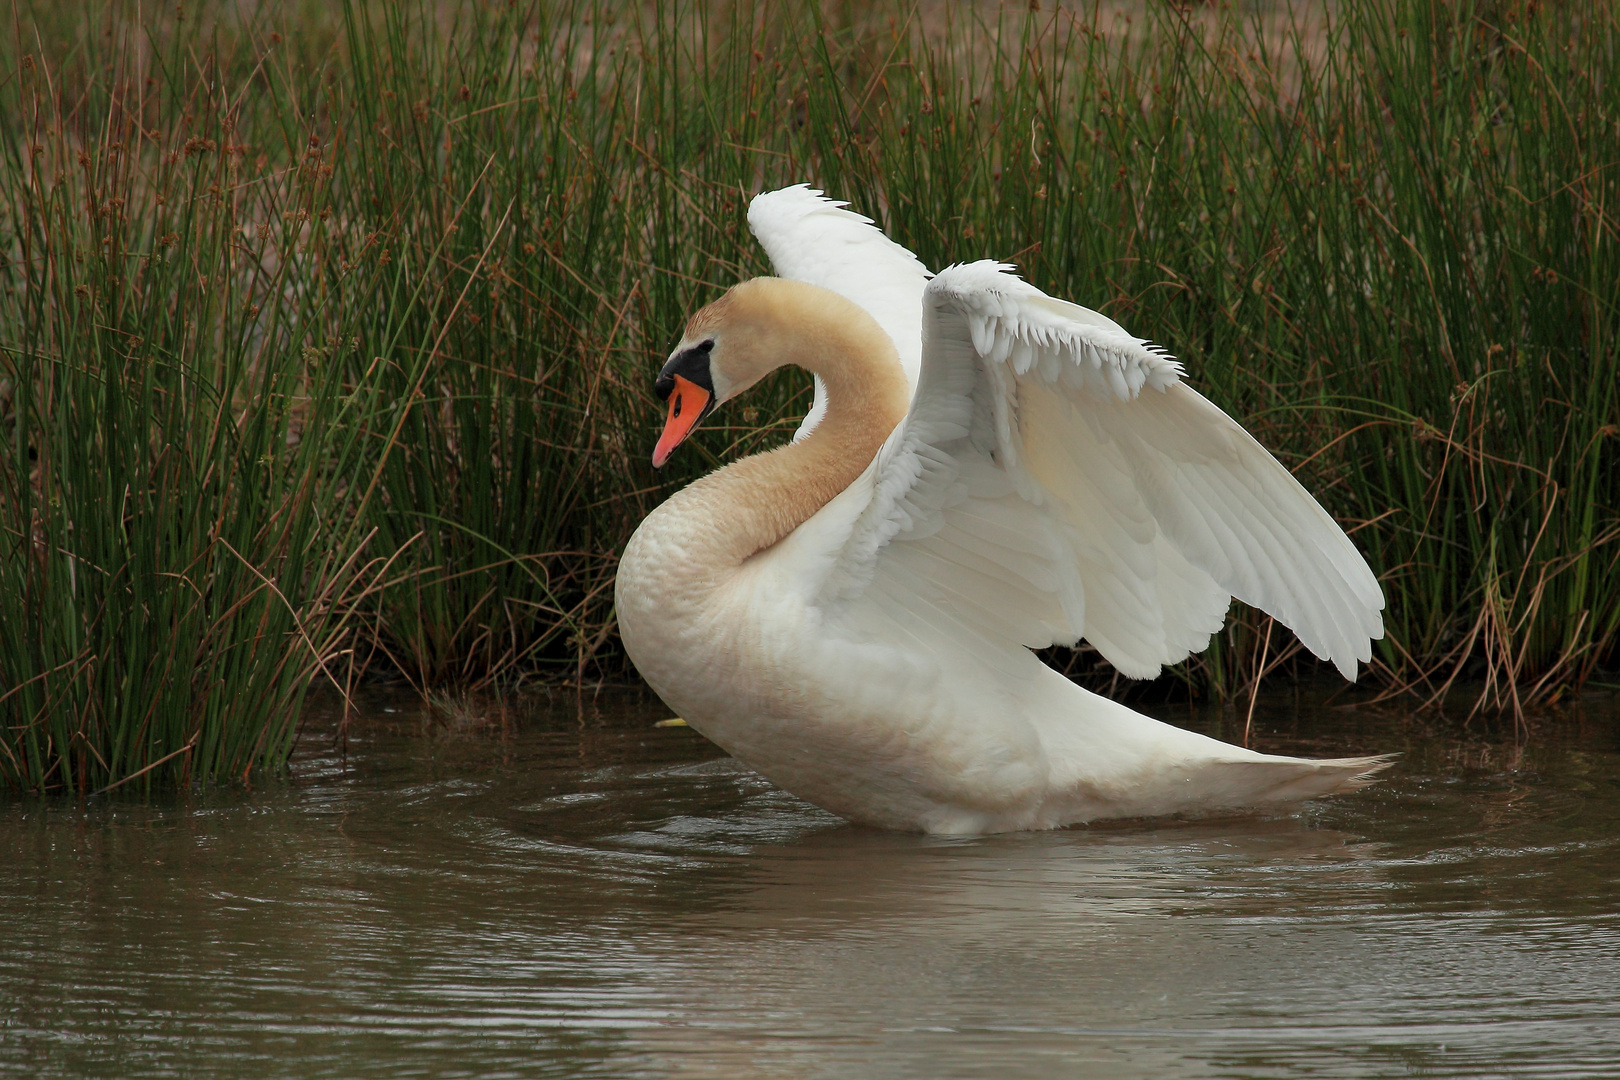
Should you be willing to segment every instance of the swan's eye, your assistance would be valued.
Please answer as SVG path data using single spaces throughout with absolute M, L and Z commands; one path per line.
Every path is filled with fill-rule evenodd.
M 696 349 L 705 353 L 711 352 L 715 343 L 713 339 L 708 339 L 695 346 Z

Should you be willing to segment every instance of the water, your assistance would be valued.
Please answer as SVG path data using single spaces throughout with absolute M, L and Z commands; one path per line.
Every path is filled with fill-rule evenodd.
M 1527 743 L 1359 711 L 1262 706 L 1260 747 L 1315 753 L 1402 752 L 1387 784 L 1286 817 L 1124 824 L 1040 834 L 945 840 L 859 830 L 770 787 L 687 730 L 653 728 L 657 705 L 559 702 L 495 728 L 430 725 L 407 702 L 376 700 L 344 757 L 309 739 L 293 781 L 157 806 L 124 801 L 0 805 L 0 1074 L 21 1076 L 490 1077 L 975 1077 L 1620 1076 L 1620 714 L 1609 700 L 1540 727 Z

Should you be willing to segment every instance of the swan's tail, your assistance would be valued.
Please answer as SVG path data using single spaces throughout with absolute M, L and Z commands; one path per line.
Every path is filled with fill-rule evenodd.
M 1321 796 L 1357 790 L 1377 782 L 1380 774 L 1394 762 L 1391 755 L 1330 759 L 1312 759 L 1266 756 L 1253 760 L 1214 761 L 1202 766 L 1188 781 L 1197 791 L 1193 801 L 1214 808 L 1260 807 L 1295 803 Z
M 1039 828 L 1107 819 L 1155 817 L 1169 815 L 1199 817 L 1249 811 L 1285 809 L 1317 797 L 1352 791 L 1370 785 L 1393 761 L 1387 756 L 1330 759 L 1310 759 L 1264 755 L 1207 739 L 1216 752 L 1200 758 L 1144 763 L 1134 776 L 1126 774 L 1103 781 L 1082 779 L 1053 793 L 1039 814 Z
M 1052 768 L 1048 797 L 1038 816 L 1043 824 L 1058 825 L 1101 819 L 1224 813 L 1256 809 L 1278 809 L 1323 796 L 1352 791 L 1371 785 L 1392 762 L 1390 755 L 1317 759 L 1263 754 L 1157 721 L 1081 689 L 1054 672 L 1052 680 L 1036 675 L 1037 687 L 1050 695 L 1039 711 L 1031 710 Z

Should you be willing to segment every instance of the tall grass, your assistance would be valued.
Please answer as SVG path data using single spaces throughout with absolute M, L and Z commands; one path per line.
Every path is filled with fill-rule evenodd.
M 1329 25 L 1161 15 L 1142 32 L 1100 33 L 1098 20 L 1063 23 L 992 51 L 983 66 L 943 63 L 909 84 L 896 112 L 913 117 L 909 138 L 871 140 L 872 172 L 884 178 L 894 224 L 936 265 L 960 249 L 961 232 L 996 252 L 1015 252 L 1036 283 L 1069 295 L 1107 299 L 1103 309 L 1176 350 L 1206 390 L 1255 430 L 1354 528 L 1389 592 L 1388 631 L 1375 663 L 1387 684 L 1438 696 L 1465 674 L 1483 684 L 1479 702 L 1513 710 L 1582 682 L 1614 648 L 1620 612 L 1614 589 L 1620 547 L 1620 473 L 1615 251 L 1620 92 L 1611 76 L 1618 39 L 1613 11 L 1570 17 L 1510 4 L 1411 4 L 1370 0 Z M 1226 693 L 1252 677 L 1269 629 L 1251 617 L 1193 669 Z
M 49 61 L 25 53 L 7 81 L 0 204 L 7 249 L 0 378 L 5 446 L 0 487 L 0 774 L 12 788 L 94 791 L 136 780 L 142 785 L 239 775 L 287 756 L 304 687 L 345 635 L 339 609 L 356 576 L 363 543 L 332 544 L 331 537 L 352 529 L 341 486 L 359 445 L 338 398 L 340 355 L 353 351 L 351 317 L 311 282 L 310 268 L 327 256 L 307 225 L 321 214 L 330 185 L 314 154 L 296 161 L 279 184 L 255 185 L 246 176 L 244 110 L 207 62 L 187 77 L 193 53 L 181 34 L 148 51 L 131 40 L 137 28 L 108 26 L 109 37 L 87 34 L 79 63 L 100 75 L 67 93 Z
M 0 435 L 0 777 L 20 791 L 197 782 L 280 766 L 311 676 L 346 684 L 368 665 L 391 665 L 422 687 L 538 675 L 582 679 L 619 673 L 610 602 L 615 552 L 646 510 L 701 469 L 785 435 L 808 400 L 804 378 L 785 373 L 701 434 L 667 477 L 646 463 L 658 415 L 649 379 L 690 310 L 738 278 L 768 271 L 742 223 L 754 191 L 807 179 L 853 201 L 932 265 L 989 255 L 1016 261 L 1037 285 L 1103 310 L 1180 355 L 1198 386 L 1260 434 L 1351 529 L 1386 584 L 1389 634 L 1374 663 L 1381 685 L 1438 695 L 1459 678 L 1488 706 L 1520 708 L 1578 685 L 1615 658 L 1620 619 L 1620 405 L 1616 393 L 1616 162 L 1620 162 L 1615 15 L 1396 0 L 1347 5 L 1332 22 L 1154 5 L 1131 14 L 773 5 L 439 4 L 161 8 L 111 2 L 83 20 L 59 7 L 24 8 L 0 54 Z M 1227 633 L 1180 677 L 1217 694 L 1237 694 L 1296 649 L 1284 631 L 1238 610 Z

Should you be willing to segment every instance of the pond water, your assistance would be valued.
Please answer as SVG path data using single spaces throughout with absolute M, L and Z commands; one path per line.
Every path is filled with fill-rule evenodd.
M 1525 740 L 1381 713 L 1263 701 L 1255 719 L 1260 749 L 1321 754 L 1400 752 L 1387 783 L 1283 817 L 1134 823 L 963 841 L 855 829 L 763 782 L 687 729 L 652 727 L 666 713 L 648 700 L 559 696 L 487 724 L 430 721 L 411 699 L 375 697 L 340 755 L 316 716 L 291 780 L 156 805 L 117 799 L 0 805 L 0 1067 L 5 1076 L 600 1077 L 975 1077 L 1620 1076 L 1620 713 L 1609 698 L 1536 726 Z M 1162 711 L 1215 734 L 1232 714 Z

